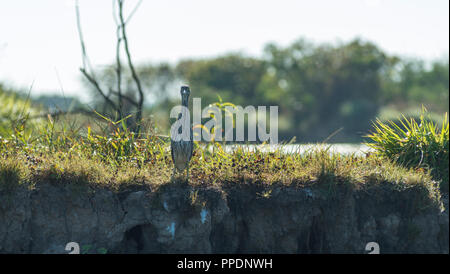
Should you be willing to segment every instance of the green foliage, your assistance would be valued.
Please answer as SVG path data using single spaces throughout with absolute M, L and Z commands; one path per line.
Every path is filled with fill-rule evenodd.
M 280 108 L 290 110 L 290 124 L 292 125 L 290 135 L 297 135 L 297 140 L 304 141 L 323 140 L 333 132 L 343 127 L 342 132 L 333 139 L 338 140 L 345 135 L 347 140 L 352 141 L 359 139 L 357 132 L 364 132 L 367 128 L 367 122 L 376 115 L 380 107 L 380 98 L 381 74 L 388 61 L 388 57 L 372 43 L 356 40 L 344 45 L 338 46 L 323 45 L 316 47 L 302 40 L 301 40 L 286 48 L 280 48 L 274 45 L 266 46 L 266 53 L 270 67 L 269 73 L 273 74 L 280 87 L 285 90 L 280 95 Z
M 157 118 L 162 130 L 168 131 L 170 124 L 167 118 L 167 110 L 179 101 L 178 86 L 182 83 L 187 83 L 191 86 L 192 96 L 202 98 L 203 106 L 214 103 L 219 94 L 224 101 L 240 106 L 279 105 L 279 137 L 283 140 L 288 140 L 294 137 L 301 142 L 319 142 L 324 140 L 335 131 L 340 131 L 328 141 L 335 142 L 361 142 L 361 135 L 370 130 L 370 121 L 387 109 L 393 109 L 406 113 L 425 105 L 429 110 L 439 116 L 448 111 L 449 85 L 448 60 L 435 61 L 428 66 L 425 62 L 388 55 L 371 42 L 356 39 L 350 42 L 332 45 L 328 44 L 314 45 L 302 39 L 284 47 L 274 44 L 268 44 L 261 58 L 251 57 L 236 53 L 210 58 L 182 60 L 175 65 L 163 64 L 140 66 L 139 71 L 147 90 L 151 90 L 151 111 Z
M 49 118 L 47 124 L 28 138 L 18 142 L 15 135 L 5 136 L 0 139 L 0 191 L 12 192 L 18 185 L 24 184 L 30 187 L 43 183 L 66 184 L 79 195 L 97 187 L 104 187 L 114 190 L 119 190 L 131 187 L 149 187 L 154 190 L 165 184 L 173 182 L 171 176 L 173 165 L 170 155 L 170 140 L 151 135 L 144 139 L 139 139 L 124 126 L 105 118 L 112 133 L 95 132 L 89 127 L 86 134 L 67 133 L 66 128 Z M 212 185 L 219 187 L 241 184 L 245 185 L 252 184 L 262 188 L 262 197 L 269 198 L 273 186 L 288 186 L 301 187 L 317 185 L 330 196 L 335 194 L 338 186 L 343 184 L 352 188 L 387 186 L 396 190 L 415 189 L 422 193 L 426 203 L 439 201 L 439 193 L 429 174 L 422 170 L 411 170 L 397 165 L 390 161 L 377 156 L 359 157 L 352 155 L 341 155 L 329 152 L 327 148 L 319 147 L 306 152 L 284 153 L 282 144 L 271 151 L 265 151 L 263 147 L 239 146 L 229 150 L 217 142 L 212 142 L 208 147 L 197 143 L 191 163 L 189 185 Z M 84 253 L 91 252 L 92 247 L 86 245 Z M 105 252 L 99 249 L 97 253 Z M 226 103 L 218 102 L 222 106 Z
M 435 61 L 430 64 L 430 68 L 427 68 L 425 62 L 418 60 L 410 60 L 396 60 L 384 76 L 383 81 L 384 103 L 398 106 L 403 109 L 425 105 L 431 111 L 442 113 L 448 111 L 449 107 L 449 64 L 448 60 L 443 60 Z
M 0 85 L 0 136 L 5 136 L 17 133 L 23 136 L 16 136 L 19 138 L 30 133 L 34 129 L 39 126 L 41 121 L 38 119 L 31 121 L 27 118 L 39 114 L 39 109 L 32 107 L 30 100 L 27 99 L 20 96 L 16 93 L 5 89 Z M 26 126 L 27 131 L 24 130 Z
M 373 125 L 375 131 L 367 136 L 374 142 L 366 144 L 374 149 L 380 155 L 385 156 L 407 167 L 420 168 L 425 168 L 431 171 L 432 175 L 438 180 L 442 180 L 442 187 L 443 191 L 448 192 L 449 171 L 449 125 L 447 113 L 445 116 L 441 127 L 435 124 L 432 120 L 428 119 L 425 107 L 420 116 L 420 120 L 409 119 L 404 116 L 396 122 L 392 121 L 384 122 L 378 119 Z
M 178 75 L 189 83 L 196 97 L 202 97 L 206 104 L 214 103 L 218 94 L 222 97 L 224 101 L 230 101 L 238 105 L 248 104 L 250 98 L 254 99 L 252 105 L 258 105 L 258 98 L 264 99 L 257 95 L 257 87 L 262 77 L 265 73 L 266 66 L 264 61 L 253 58 L 243 56 L 239 54 L 231 54 L 224 56 L 208 60 L 191 60 L 181 61 L 175 69 Z

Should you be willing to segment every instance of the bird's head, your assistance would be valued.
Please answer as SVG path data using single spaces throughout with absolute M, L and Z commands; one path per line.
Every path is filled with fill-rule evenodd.
M 182 86 L 180 91 L 182 98 L 185 97 L 189 97 L 190 93 L 190 90 L 188 86 Z
M 182 86 L 180 92 L 181 93 L 182 105 L 187 107 L 188 105 L 188 101 L 190 93 L 190 90 L 188 86 Z

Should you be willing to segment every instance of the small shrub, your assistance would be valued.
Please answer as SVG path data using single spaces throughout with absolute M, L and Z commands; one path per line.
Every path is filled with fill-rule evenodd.
M 449 125 L 447 113 L 444 115 L 444 119 L 441 128 L 427 117 L 427 112 L 424 107 L 418 121 L 411 118 L 409 119 L 404 116 L 396 122 L 392 121 L 383 122 L 379 119 L 373 124 L 374 132 L 366 136 L 373 141 L 366 144 L 375 150 L 377 154 L 387 157 L 402 165 L 412 168 L 423 168 L 430 171 L 435 180 L 441 180 L 441 191 L 448 193 L 449 169 Z
M 12 158 L 7 158 L 0 156 L 0 191 L 10 192 L 19 186 L 26 179 L 27 175 L 23 168 L 20 164 L 19 160 Z

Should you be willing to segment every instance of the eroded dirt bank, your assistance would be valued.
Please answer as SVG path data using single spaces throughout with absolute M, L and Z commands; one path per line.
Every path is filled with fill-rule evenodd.
M 231 186 L 226 188 L 184 186 L 176 184 L 163 186 L 156 190 L 136 188 L 117 192 L 106 189 L 80 189 L 71 185 L 41 184 L 32 190 L 18 188 L 10 193 L 0 193 L 0 253 L 68 253 L 64 249 L 67 242 L 77 242 L 82 246 L 90 246 L 91 253 L 103 247 L 109 253 L 366 253 L 365 247 L 368 242 L 378 242 L 381 253 L 449 253 L 448 209 L 442 210 L 442 205 L 427 202 L 420 191 L 414 189 L 403 191 L 383 190 L 383 188 L 356 190 L 344 186 L 331 189 L 316 187 L 293 187 L 273 186 L 269 189 L 262 186 L 252 185 Z

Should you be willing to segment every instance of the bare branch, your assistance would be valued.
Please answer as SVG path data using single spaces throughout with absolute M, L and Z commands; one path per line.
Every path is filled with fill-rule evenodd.
M 69 115 L 82 114 L 96 118 L 100 119 L 104 119 L 99 116 L 94 111 L 90 111 L 82 109 L 75 109 L 77 110 L 67 111 L 61 111 L 61 110 L 51 113 L 47 113 L 31 116 L 27 118 L 30 119 L 34 119 L 45 118 L 49 116 L 49 115 L 53 118 L 59 117 L 60 116 Z
M 117 107 L 115 103 L 110 99 L 108 95 L 106 95 L 95 78 L 95 76 L 92 68 L 90 64 L 89 59 L 87 55 L 86 48 L 82 32 L 81 25 L 80 15 L 78 1 L 76 1 L 75 9 L 76 11 L 77 26 L 78 30 L 79 36 L 82 52 L 82 56 L 83 66 L 80 70 L 84 76 L 94 87 L 98 92 L 113 109 L 117 110 Z M 89 69 L 90 71 L 86 70 Z
M 77 0 L 75 4 L 76 17 L 77 23 L 77 28 L 79 36 L 80 44 L 81 44 L 82 56 L 83 68 L 86 69 L 86 65 L 88 66 L 91 71 L 92 71 L 92 68 L 88 57 L 82 31 L 81 24 L 79 8 L 78 0 Z
M 134 106 L 138 106 L 138 104 L 135 100 L 128 96 L 124 94 L 121 94 L 122 99 L 125 99 L 126 100 Z M 115 95 L 119 96 L 119 93 L 118 92 L 111 89 L 110 88 L 110 92 Z
M 133 9 L 131 13 L 129 15 L 125 21 L 125 25 L 129 22 L 137 10 L 141 4 L 142 4 L 143 0 L 140 0 Z
M 104 99 L 104 107 L 109 106 L 113 108 L 118 114 L 118 120 L 122 120 L 124 113 L 124 101 L 128 102 L 136 109 L 135 113 L 136 113 L 133 131 L 140 132 L 142 117 L 144 98 L 144 94 L 140 79 L 133 64 L 129 48 L 125 27 L 126 25 L 133 16 L 143 1 L 139 1 L 125 20 L 123 14 L 124 4 L 124 0 L 113 0 L 113 17 L 116 24 L 116 60 L 115 73 L 117 78 L 116 81 L 116 91 L 111 88 L 107 91 L 103 90 L 96 78 L 87 54 L 86 48 L 81 28 L 81 24 L 79 6 L 77 1 L 75 6 L 76 10 L 77 25 L 81 47 L 83 67 L 80 70 L 84 76 L 95 89 Z M 120 53 L 122 45 L 126 54 L 127 63 L 131 73 L 132 79 L 137 88 L 138 95 L 138 99 L 134 99 L 132 96 L 128 96 L 123 93 L 122 85 L 123 77 L 123 67 L 120 57 Z M 115 101 L 116 97 L 118 99 L 117 104 Z
M 116 46 L 116 67 L 115 72 L 116 70 L 117 84 L 118 105 L 119 111 L 119 115 L 120 115 L 119 119 L 123 118 L 123 103 L 122 88 L 121 89 L 122 82 L 121 84 L 122 78 L 122 67 L 120 59 L 120 46 L 122 41 L 121 32 L 121 26 L 117 20 L 115 14 L 114 9 L 115 11 L 115 0 L 113 0 L 113 17 L 117 27 L 116 32 L 117 41 Z
M 119 6 L 119 17 L 122 33 L 122 37 L 124 44 L 125 51 L 127 56 L 128 65 L 131 71 L 132 75 L 132 77 L 137 87 L 139 94 L 138 108 L 136 118 L 136 123 L 138 123 L 138 130 L 139 132 L 142 115 L 142 111 L 144 99 L 144 95 L 141 83 L 134 67 L 129 49 L 127 35 L 126 36 L 125 22 L 123 16 L 123 2 L 122 0 L 118 0 Z
M 80 70 L 86 78 L 96 89 L 105 100 L 110 106 L 117 110 L 116 104 L 105 94 L 101 88 L 98 83 L 92 76 L 87 73 L 85 69 L 81 68 L 80 69 Z
M 119 35 L 120 31 L 120 28 L 118 28 L 117 31 L 118 35 L 117 39 L 116 54 L 116 69 L 117 81 L 118 99 L 119 111 L 120 119 L 122 119 L 123 104 L 122 100 L 122 96 L 121 81 L 122 77 L 121 72 L 122 70 L 120 58 L 120 45 L 122 40 L 121 39 Z

